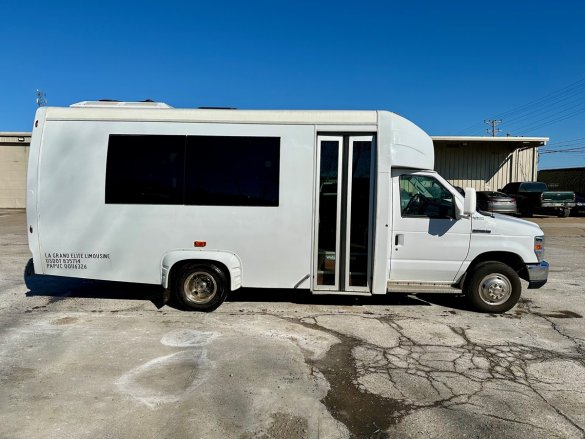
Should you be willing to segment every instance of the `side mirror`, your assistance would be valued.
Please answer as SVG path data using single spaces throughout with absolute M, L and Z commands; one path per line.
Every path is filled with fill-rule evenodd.
M 469 216 L 473 215 L 476 211 L 476 193 L 475 189 L 471 188 L 466 188 L 465 191 L 463 214 Z

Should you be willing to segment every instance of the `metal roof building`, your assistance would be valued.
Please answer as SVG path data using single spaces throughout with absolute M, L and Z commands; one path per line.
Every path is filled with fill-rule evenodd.
M 547 183 L 551 190 L 570 190 L 584 194 L 585 194 L 585 167 L 572 167 L 574 168 L 551 169 L 538 171 L 538 180 Z
M 537 181 L 538 148 L 546 144 L 549 139 L 545 137 L 480 137 L 458 136 L 432 136 L 435 148 L 435 169 L 455 186 L 466 187 L 472 187 L 478 190 L 496 190 L 513 181 Z

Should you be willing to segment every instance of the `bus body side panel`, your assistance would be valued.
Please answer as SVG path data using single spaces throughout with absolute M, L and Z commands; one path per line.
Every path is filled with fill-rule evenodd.
M 38 184 L 39 162 L 47 108 L 43 106 L 36 111 L 34 122 L 28 160 L 27 173 L 26 212 L 27 222 L 27 231 L 29 248 L 33 256 L 33 261 L 36 273 L 43 273 L 44 268 L 42 263 L 39 239 L 40 233 L 39 226 L 37 202 L 39 189 Z
M 242 287 L 292 287 L 310 273 L 314 144 L 314 126 L 283 125 L 154 122 L 50 121 L 46 122 L 39 178 L 42 190 L 38 202 L 40 221 L 42 256 L 47 274 L 120 281 L 160 284 L 162 257 L 169 252 L 193 249 L 194 241 L 206 241 L 205 250 L 218 250 L 232 252 L 242 261 Z M 240 136 L 265 136 L 280 137 L 279 207 L 105 204 L 105 175 L 109 134 Z
M 391 227 L 392 209 L 392 203 L 390 187 L 391 157 L 391 147 L 393 143 L 392 114 L 385 111 L 378 111 L 377 154 L 375 216 L 375 226 L 372 272 L 372 294 L 385 294 L 387 290 L 387 283 L 389 271 L 389 260 L 390 254 L 389 239 Z

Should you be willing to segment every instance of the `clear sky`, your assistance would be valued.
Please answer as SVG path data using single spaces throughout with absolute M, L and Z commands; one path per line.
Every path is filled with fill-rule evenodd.
M 28 1 L 0 0 L 0 131 L 30 131 L 36 106 L 34 93 L 37 88 L 46 92 L 48 105 L 63 106 L 83 100 L 103 99 L 133 100 L 154 99 L 176 107 L 227 106 L 248 109 L 388 109 L 409 118 L 432 135 L 481 135 L 486 127 L 482 120 L 500 118 L 502 134 L 550 137 L 551 144 L 542 151 L 560 151 L 541 155 L 540 169 L 585 165 L 585 3 L 581 0 L 552 2 L 548 1 L 369 1 L 174 1 Z

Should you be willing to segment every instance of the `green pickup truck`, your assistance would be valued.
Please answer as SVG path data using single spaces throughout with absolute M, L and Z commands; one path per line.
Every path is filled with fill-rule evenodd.
M 508 184 L 500 191 L 516 198 L 518 210 L 522 216 L 531 216 L 536 213 L 551 215 L 556 215 L 560 217 L 568 217 L 575 206 L 575 193 L 571 191 L 549 191 L 546 183 L 540 182 L 514 182 Z

